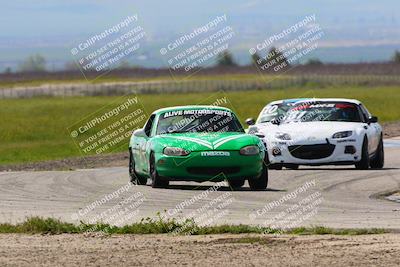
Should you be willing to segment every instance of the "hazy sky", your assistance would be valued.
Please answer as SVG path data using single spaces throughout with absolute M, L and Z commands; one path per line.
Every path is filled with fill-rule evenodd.
M 379 25 L 384 22 L 400 20 L 400 1 L 396 0 L 312 0 L 302 1 L 296 0 L 288 1 L 252 0 L 248 1 L 234 0 L 226 0 L 222 1 L 210 0 L 191 1 L 177 0 L 160 1 L 152 0 L 133 1 L 89 0 L 41 0 L 37 1 L 7 0 L 1 0 L 0 21 L 0 36 L 27 37 L 36 37 L 54 35 L 69 35 L 84 34 L 100 30 L 124 17 L 133 13 L 138 14 L 149 29 L 155 30 L 178 31 L 205 21 L 216 14 L 227 13 L 231 18 L 242 19 L 245 23 L 250 24 L 248 20 L 252 18 L 256 20 L 265 19 L 266 27 L 280 26 L 286 22 L 298 19 L 306 14 L 315 13 L 323 23 L 339 22 L 329 27 L 361 27 L 363 23 Z

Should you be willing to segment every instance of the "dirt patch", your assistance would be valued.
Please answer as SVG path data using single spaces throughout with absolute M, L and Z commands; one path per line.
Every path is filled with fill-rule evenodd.
M 384 138 L 390 138 L 400 136 L 400 121 L 398 121 L 394 122 L 384 123 L 383 126 Z
M 120 153 L 108 154 L 83 157 L 68 158 L 61 160 L 56 160 L 40 162 L 28 163 L 22 164 L 4 165 L 0 165 L 0 171 L 35 171 L 58 170 L 70 170 L 81 169 L 100 168 L 111 167 L 128 166 L 128 160 L 129 156 L 127 152 L 122 152 Z M 384 138 L 388 138 L 400 136 L 400 121 L 396 122 L 387 123 L 383 124 L 384 132 Z
M 224 235 L 198 236 L 144 235 L 117 235 L 106 237 L 97 237 L 81 235 L 57 235 L 53 236 L 33 235 L 1 234 L 0 239 L 0 266 L 174 266 L 267 266 L 352 266 L 398 266 L 398 256 L 400 252 L 400 234 L 393 234 L 358 236 L 298 236 Z M 241 239 L 250 240 L 255 240 L 258 242 L 240 242 Z M 262 243 L 263 238 L 268 241 Z
M 59 170 L 71 170 L 80 169 L 101 168 L 121 166 L 128 166 L 129 156 L 128 152 L 120 152 L 122 153 L 107 154 L 84 157 L 68 158 L 61 160 L 55 160 L 39 162 L 26 163 L 22 164 L 4 165 L 0 165 L 0 171 L 36 171 Z

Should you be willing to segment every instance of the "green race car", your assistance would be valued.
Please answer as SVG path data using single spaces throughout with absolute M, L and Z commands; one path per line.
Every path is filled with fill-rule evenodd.
M 130 160 L 129 171 L 132 183 L 145 185 L 150 177 L 152 187 L 159 188 L 167 187 L 170 181 L 194 181 L 198 182 L 211 181 L 217 182 L 227 180 L 232 188 L 242 187 L 247 179 L 252 190 L 262 190 L 267 188 L 268 178 L 267 169 L 264 164 L 265 150 L 263 143 L 257 136 L 246 134 L 236 116 L 229 108 L 210 106 L 180 106 L 160 109 L 152 113 L 142 129 L 135 130 L 131 137 L 129 145 Z

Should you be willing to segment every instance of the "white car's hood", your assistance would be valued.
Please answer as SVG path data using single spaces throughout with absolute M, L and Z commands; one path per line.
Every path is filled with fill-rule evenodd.
M 353 131 L 353 135 L 359 132 L 359 131 L 363 125 L 362 123 L 344 122 L 328 122 L 314 121 L 312 122 L 301 122 L 285 123 L 280 125 L 275 131 L 277 132 L 288 133 L 294 141 L 307 140 L 325 140 L 326 138 L 331 139 L 332 135 L 338 132 L 345 131 Z

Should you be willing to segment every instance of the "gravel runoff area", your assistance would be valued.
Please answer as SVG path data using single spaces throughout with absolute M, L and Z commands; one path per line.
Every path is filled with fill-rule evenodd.
M 0 171 L 31 171 L 35 170 L 39 171 L 54 170 L 71 170 L 80 169 L 101 168 L 112 167 L 127 166 L 128 158 L 128 152 L 121 152 L 119 153 L 107 154 L 84 157 L 66 158 L 67 159 L 28 163 L 20 164 L 4 165 L 0 165 Z M 384 130 L 384 138 L 390 138 L 400 136 L 400 121 L 396 122 L 383 124 Z
M 115 235 L 103 237 L 79 234 L 46 235 L 0 234 L 0 266 L 399 266 L 400 244 L 400 234 L 390 234 L 350 236 L 318 235 L 303 236 L 285 235 L 231 235 L 187 236 L 157 235 Z

